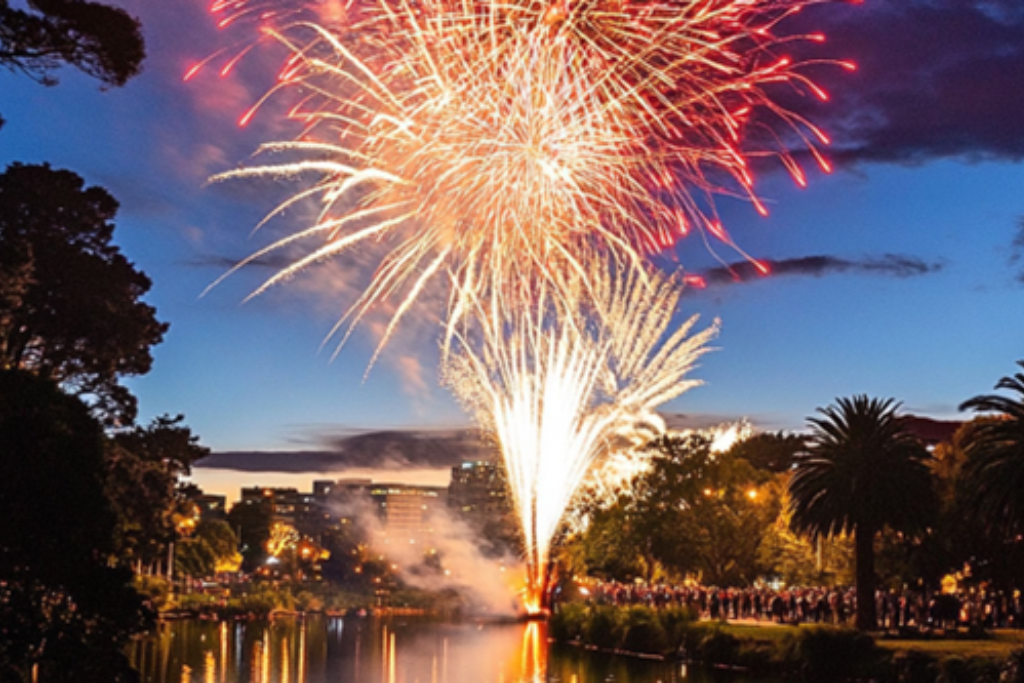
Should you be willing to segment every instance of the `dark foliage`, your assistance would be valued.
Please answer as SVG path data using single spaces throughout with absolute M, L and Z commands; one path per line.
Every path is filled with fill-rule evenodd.
M 145 374 L 152 365 L 151 347 L 159 343 L 169 326 L 156 320 L 155 309 L 140 299 L 152 286 L 148 277 L 132 265 L 112 242 L 117 202 L 101 187 L 84 187 L 83 179 L 70 171 L 54 170 L 47 165 L 24 165 L 15 163 L 0 175 L 0 369 L 24 369 L 62 385 L 67 391 L 88 400 L 96 413 L 110 423 L 131 423 L 136 413 L 136 399 L 117 381 L 121 377 Z
M 995 418 L 982 421 L 969 434 L 964 448 L 967 458 L 965 466 L 966 484 L 978 520 L 984 520 L 991 532 L 1011 538 L 1024 532 L 1024 456 L 1024 371 L 1001 379 L 995 387 L 1017 394 L 1014 398 L 997 394 L 976 396 L 962 404 L 961 409 L 984 413 L 995 413 Z M 1024 370 L 1024 360 L 1018 363 Z
M 576 540 L 585 570 L 604 577 L 627 581 L 638 577 L 651 582 L 658 567 L 676 574 L 699 573 L 706 583 L 716 585 L 749 585 L 764 572 L 760 551 L 768 528 L 780 509 L 757 490 L 773 476 L 728 453 L 712 453 L 710 438 L 699 434 L 667 435 L 651 441 L 646 447 L 651 453 L 651 468 L 626 485 L 618 499 L 611 506 L 600 502 L 589 512 L 590 522 L 587 531 Z
M 186 501 L 180 493 L 179 477 L 189 474 L 194 463 L 208 454 L 209 450 L 199 444 L 199 440 L 184 423 L 184 417 L 164 415 L 156 418 L 146 427 L 138 426 L 115 435 L 107 444 L 106 465 L 106 492 L 117 515 L 117 555 L 121 560 L 150 562 L 163 556 L 167 544 L 175 539 L 175 514 L 185 514 Z
M 931 455 L 904 427 L 896 412 L 899 406 L 891 400 L 870 399 L 861 395 L 837 400 L 837 404 L 819 410 L 823 417 L 809 419 L 812 429 L 808 449 L 797 457 L 795 473 L 790 482 L 792 525 L 795 531 L 815 537 L 854 534 L 856 547 L 858 606 L 857 623 L 859 628 L 870 629 L 875 627 L 875 606 L 874 539 L 886 526 L 901 531 L 921 530 L 933 519 L 937 505 L 929 467 Z
M 244 501 L 234 505 L 228 514 L 226 521 L 237 534 L 241 545 L 240 551 L 243 558 L 242 570 L 252 571 L 260 565 L 266 557 L 265 544 L 270 537 L 271 519 L 272 515 L 270 504 L 263 501 Z
M 113 549 L 115 518 L 104 495 L 102 429 L 79 400 L 61 393 L 52 383 L 21 371 L 0 371 L 0 540 L 0 676 L 22 676 L 25 680 L 33 665 L 40 666 L 40 681 L 114 682 L 136 680 L 122 651 L 130 635 L 149 626 L 152 618 L 132 584 L 129 570 L 109 566 L 107 560 Z
M 120 9 L 84 0 L 30 0 L 26 10 L 12 8 L 8 0 L 0 0 L 0 65 L 26 74 L 40 82 L 49 85 L 57 83 L 52 73 L 63 65 L 71 65 L 98 79 L 106 86 L 121 86 L 138 73 L 146 53 L 139 22 Z
M 806 445 L 802 436 L 780 432 L 763 432 L 754 435 L 737 443 L 729 452 L 731 457 L 745 460 L 756 469 L 774 473 L 780 473 L 789 471 L 794 463 L 795 457 Z

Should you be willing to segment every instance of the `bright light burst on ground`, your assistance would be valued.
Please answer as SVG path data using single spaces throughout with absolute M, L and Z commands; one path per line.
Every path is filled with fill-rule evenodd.
M 609 275 L 606 263 L 597 261 L 589 277 L 575 276 L 551 291 L 544 282 L 539 283 L 535 305 L 512 310 L 494 306 L 492 300 L 480 302 L 473 328 L 458 337 L 449 362 L 449 384 L 497 437 L 524 540 L 529 576 L 526 606 L 532 611 L 542 610 L 550 579 L 550 547 L 569 505 L 592 464 L 633 437 L 637 431 L 660 432 L 661 422 L 655 411 L 659 405 L 679 395 L 700 382 L 684 379 L 717 331 L 717 325 L 692 335 L 696 316 L 673 330 L 672 321 L 682 289 L 676 279 L 655 274 L 647 278 L 634 272 Z M 559 295 L 566 290 L 574 295 L 564 299 Z
M 801 187 L 807 177 L 788 148 L 795 142 L 826 172 L 831 170 L 817 149 L 827 136 L 775 99 L 779 85 L 822 100 L 828 97 L 785 50 L 792 41 L 823 41 L 820 35 L 777 37 L 778 24 L 816 0 L 357 0 L 215 0 L 212 8 L 221 26 L 258 27 L 259 35 L 224 53 L 223 76 L 259 41 L 283 47 L 286 57 L 274 87 L 239 120 L 244 127 L 266 100 L 290 97 L 288 115 L 302 130 L 294 139 L 263 145 L 260 162 L 218 175 L 217 180 L 251 177 L 296 177 L 297 190 L 265 220 L 313 202 L 317 216 L 243 261 L 238 268 L 278 250 L 294 260 L 253 292 L 253 297 L 316 263 L 356 249 L 380 254 L 369 283 L 341 322 L 348 334 L 374 309 L 391 312 L 377 352 L 427 290 L 444 292 L 444 350 L 450 384 L 497 435 L 527 547 L 531 606 L 541 608 L 548 583 L 551 542 L 589 466 L 622 444 L 663 428 L 653 410 L 695 384 L 684 379 L 715 328 L 691 335 L 694 318 L 673 332 L 671 325 L 683 284 L 702 285 L 698 277 L 667 277 L 646 272 L 643 258 L 695 233 L 711 250 L 716 242 L 740 252 L 714 210 L 716 195 L 740 196 L 762 214 L 768 211 L 755 193 L 752 163 L 766 156 L 778 159 Z

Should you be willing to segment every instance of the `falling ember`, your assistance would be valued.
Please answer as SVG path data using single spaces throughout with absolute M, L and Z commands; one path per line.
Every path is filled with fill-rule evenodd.
M 217 0 L 213 7 L 221 22 L 234 22 L 286 50 L 282 79 L 238 121 L 244 128 L 270 96 L 301 100 L 305 124 L 298 140 L 265 145 L 261 151 L 278 155 L 274 162 L 223 173 L 216 180 L 252 176 L 301 177 L 309 181 L 268 218 L 304 199 L 320 201 L 318 218 L 241 262 L 240 266 L 279 248 L 295 261 L 266 281 L 257 294 L 311 265 L 350 250 L 383 243 L 371 282 L 346 315 L 349 331 L 386 298 L 394 314 L 381 345 L 431 283 L 453 284 L 446 317 L 449 336 L 472 296 L 495 297 L 515 308 L 524 281 L 548 274 L 555 259 L 584 272 L 588 260 L 602 254 L 634 264 L 693 232 L 710 233 L 735 248 L 716 216 L 712 201 L 719 192 L 746 197 L 761 215 L 768 211 L 754 192 L 748 158 L 775 155 L 803 186 L 805 177 L 782 140 L 802 141 L 824 170 L 831 170 L 815 146 L 826 139 L 813 125 L 774 102 L 765 86 L 788 82 L 797 92 L 819 93 L 799 62 L 774 50 L 795 40 L 821 42 L 822 35 L 776 36 L 778 24 L 813 0 L 715 0 L 639 3 L 616 0 L 519 0 L 511 4 L 486 1 L 440 0 L 414 4 L 380 0 L 325 4 L 288 0 Z M 773 135 L 746 136 L 748 122 L 755 120 L 758 129 L 777 128 Z
M 447 366 L 448 384 L 494 434 L 500 448 L 522 534 L 528 570 L 527 607 L 531 613 L 544 612 L 552 583 L 551 547 L 568 507 L 592 465 L 639 431 L 656 432 L 662 427 L 655 408 L 700 383 L 684 379 L 717 331 L 717 325 L 691 335 L 697 317 L 672 330 L 671 325 L 682 289 L 676 278 L 616 269 L 614 275 L 603 271 L 608 263 L 597 259 L 587 277 L 578 276 L 551 288 L 544 280 L 537 283 L 534 306 L 513 310 L 495 308 L 493 300 L 481 301 L 473 325 L 458 337 Z
M 705 286 L 699 276 L 671 277 L 646 272 L 644 258 L 694 233 L 713 236 L 765 272 L 765 266 L 743 253 L 718 219 L 713 200 L 721 194 L 746 198 L 762 215 L 768 211 L 755 192 L 751 158 L 777 157 L 801 187 L 807 179 L 787 145 L 797 140 L 827 173 L 832 169 L 818 149 L 828 136 L 771 97 L 780 83 L 808 96 L 828 97 L 804 72 L 805 65 L 778 52 L 792 40 L 823 41 L 821 34 L 777 37 L 777 25 L 815 0 L 511 0 L 349 1 L 217 0 L 212 8 L 221 27 L 255 29 L 255 41 L 281 46 L 287 55 L 273 85 L 237 122 L 244 128 L 270 99 L 291 99 L 276 110 L 303 124 L 294 139 L 262 145 L 260 152 L 275 158 L 221 174 L 213 180 L 259 177 L 301 179 L 302 185 L 259 225 L 303 205 L 318 205 L 313 218 L 239 263 L 233 271 L 276 251 L 292 260 L 251 293 L 256 296 L 314 264 L 354 250 L 370 250 L 369 283 L 344 316 L 345 338 L 373 310 L 389 311 L 378 352 L 419 299 L 445 299 L 443 356 L 447 381 L 498 438 L 521 528 L 529 566 L 528 603 L 532 612 L 543 612 L 551 582 L 551 546 L 589 467 L 644 429 L 661 429 L 654 408 L 697 384 L 684 379 L 718 326 L 690 335 L 696 319 L 670 330 L 683 285 Z

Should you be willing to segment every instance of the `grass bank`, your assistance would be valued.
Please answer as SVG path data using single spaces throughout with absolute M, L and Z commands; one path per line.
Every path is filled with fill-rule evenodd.
M 876 639 L 849 629 L 821 626 L 790 626 L 738 624 L 698 621 L 693 613 L 681 607 L 658 610 L 640 606 L 618 607 L 572 603 L 562 606 L 551 618 L 549 633 L 556 640 L 611 652 L 682 659 L 710 666 L 735 668 L 792 680 L 812 682 L 865 681 L 920 683 L 1024 683 L 1024 649 L 1021 634 L 1000 632 L 982 640 L 941 639 L 921 640 Z

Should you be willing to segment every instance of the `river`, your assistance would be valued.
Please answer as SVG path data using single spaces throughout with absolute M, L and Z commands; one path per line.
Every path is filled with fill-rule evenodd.
M 145 683 L 540 683 L 712 683 L 721 679 L 681 664 L 614 656 L 548 643 L 544 623 L 474 624 L 450 624 L 398 618 L 385 620 L 360 617 L 333 618 L 316 616 L 304 619 L 278 618 L 269 622 L 224 622 L 185 620 L 161 623 L 158 632 L 133 644 L 131 656 Z M 743 683 L 743 679 L 728 676 L 730 683 Z

